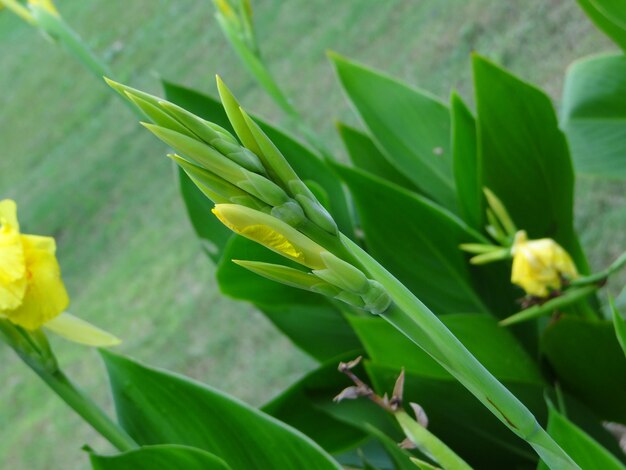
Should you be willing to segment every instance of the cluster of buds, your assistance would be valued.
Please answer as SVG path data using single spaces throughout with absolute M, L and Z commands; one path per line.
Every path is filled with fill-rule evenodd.
M 237 137 L 218 125 L 207 121 L 174 104 L 107 79 L 108 84 L 139 108 L 153 123 L 143 125 L 178 153 L 169 156 L 181 167 L 204 194 L 216 204 L 213 213 L 232 231 L 254 241 L 307 268 L 307 272 L 287 266 L 251 261 L 236 260 L 237 264 L 271 280 L 321 294 L 373 313 L 383 313 L 389 306 L 392 300 L 379 283 L 367 277 L 350 256 L 340 240 L 338 228 L 333 218 L 303 181 L 299 178 L 286 159 L 261 128 L 241 107 L 231 92 L 218 77 L 217 85 L 224 108 Z
M 487 215 L 488 224 L 486 230 L 498 244 L 477 244 L 473 243 L 460 245 L 461 249 L 475 255 L 469 260 L 473 264 L 483 264 L 504 259 L 513 258 L 511 282 L 523 288 L 529 296 L 539 298 L 548 298 L 555 292 L 559 292 L 564 282 L 575 279 L 578 275 L 576 267 L 570 256 L 555 240 L 548 238 L 529 240 L 525 230 L 518 230 L 508 213 L 504 205 L 494 193 L 485 187 L 484 192 L 488 204 Z

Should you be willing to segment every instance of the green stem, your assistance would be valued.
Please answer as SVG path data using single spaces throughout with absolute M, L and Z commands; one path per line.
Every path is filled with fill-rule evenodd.
M 626 252 L 623 253 L 606 269 L 597 273 L 592 274 L 588 276 L 582 277 L 571 281 L 570 285 L 574 286 L 578 286 L 592 284 L 596 284 L 601 283 L 605 281 L 613 274 L 622 268 L 626 265 Z
M 38 367 L 30 361 L 25 361 L 38 376 L 68 405 L 100 434 L 121 452 L 135 449 L 139 447 L 135 441 L 103 412 L 97 405 L 76 386 L 72 383 L 68 377 L 59 369 L 51 371 Z
M 70 54 L 75 58 L 98 79 L 104 84 L 103 77 L 113 78 L 113 74 L 106 63 L 93 53 L 80 36 L 64 21 L 62 17 L 54 15 L 43 8 L 39 7 L 32 7 L 35 24 L 48 34 L 52 39 L 61 43 Z M 127 100 L 122 99 L 125 105 L 141 118 L 145 118 L 143 114 Z M 118 93 L 113 92 L 118 98 L 122 98 Z M 111 92 L 111 88 L 107 86 L 107 89 Z
M 99 78 L 110 75 L 109 67 L 102 61 L 87 47 L 82 39 L 68 24 L 63 21 L 62 17 L 52 14 L 43 8 L 35 6 L 32 10 L 36 25 L 43 29 L 52 38 L 63 44 L 71 54 L 75 56 L 83 65 Z
M 487 370 L 431 311 L 400 282 L 387 271 L 366 252 L 346 237 L 342 237 L 344 244 L 363 264 L 373 279 L 381 283 L 395 303 L 381 316 L 434 359 L 486 406 L 495 416 L 513 432 L 530 444 L 545 463 L 552 469 L 575 469 L 579 468 L 539 424 L 530 410 Z
M 113 421 L 58 368 L 56 359 L 48 345 L 47 340 L 43 334 L 27 339 L 28 335 L 32 334 L 16 326 L 5 320 L 0 320 L 0 336 L 16 353 L 24 363 L 28 366 L 64 401 L 79 415 L 114 446 L 121 451 L 131 450 L 139 447 L 132 438 Z
M 600 286 L 594 285 L 589 285 L 580 287 L 568 289 L 565 293 L 540 305 L 538 305 L 525 309 L 504 319 L 498 323 L 502 326 L 507 326 L 551 314 L 554 312 L 577 303 L 597 291 Z M 582 310 L 580 314 L 588 318 L 596 318 L 592 312 L 590 317 L 586 310 Z

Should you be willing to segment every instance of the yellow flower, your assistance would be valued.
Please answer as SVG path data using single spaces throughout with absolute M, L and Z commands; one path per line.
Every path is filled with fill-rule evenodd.
M 20 234 L 15 201 L 7 200 L 0 201 L 0 317 L 31 331 L 43 326 L 60 335 L 77 342 L 100 346 L 118 344 L 119 340 L 111 335 L 67 313 L 63 313 L 69 303 L 69 298 L 61 277 L 60 268 L 55 255 L 56 245 L 53 238 L 33 235 Z
M 292 227 L 273 216 L 246 207 L 233 204 L 217 204 L 212 211 L 224 225 L 236 233 L 263 245 L 279 254 L 280 254 L 312 269 L 322 269 L 326 268 L 320 254 L 326 250 Z
M 548 238 L 533 240 L 528 240 L 526 231 L 517 231 L 512 249 L 513 261 L 511 281 L 525 290 L 527 294 L 539 297 L 547 297 L 551 290 L 561 289 L 562 278 L 574 278 L 578 276 L 576 267 L 569 254 L 557 243 L 553 240 Z

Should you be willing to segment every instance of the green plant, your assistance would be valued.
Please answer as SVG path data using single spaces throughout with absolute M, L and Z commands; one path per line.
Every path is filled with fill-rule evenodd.
M 625 389 L 624 326 L 613 308 L 614 326 L 602 312 L 597 290 L 624 263 L 622 257 L 605 270 L 591 274 L 572 224 L 573 174 L 567 142 L 545 94 L 477 55 L 474 59 L 476 117 L 455 93 L 449 106 L 429 95 L 333 54 L 331 58 L 344 88 L 368 129 L 366 133 L 341 124 L 339 130 L 354 165 L 340 165 L 312 138 L 262 62 L 255 41 L 231 40 L 254 74 L 291 117 L 294 130 L 303 132 L 317 150 L 309 149 L 288 134 L 244 112 L 223 83 L 218 82 L 224 109 L 216 100 L 165 82 L 168 102 L 112 82 L 114 87 L 155 123 L 145 126 L 176 150 L 182 194 L 197 232 L 207 241 L 207 253 L 218 265 L 217 279 L 226 295 L 252 302 L 305 351 L 320 361 L 320 367 L 266 406 L 263 410 L 294 427 L 288 428 L 210 389 L 105 353 L 121 425 L 142 448 L 113 457 L 91 456 L 94 468 L 197 466 L 201 468 L 337 468 L 337 461 L 366 468 L 408 468 L 414 464 L 422 468 L 464 468 L 465 462 L 480 468 L 535 466 L 536 458 L 515 434 L 530 444 L 550 468 L 624 468 L 616 445 L 600 425 L 602 421 L 626 422 L 622 396 Z M 613 141 L 602 137 L 615 130 L 600 118 L 592 123 L 594 132 L 582 135 L 589 114 L 568 112 L 563 122 L 569 141 L 608 149 L 596 163 L 604 171 L 621 162 Z M 367 396 L 384 405 L 381 411 L 357 401 L 331 405 L 330 398 L 346 385 L 334 370 L 338 362 L 363 353 L 368 357 L 358 375 L 368 377 L 373 389 L 361 382 L 344 390 L 341 399 Z M 510 256 L 516 261 L 521 253 L 540 259 L 540 270 L 526 272 L 541 288 L 519 291 L 511 283 Z M 570 86 L 571 109 L 613 113 L 605 95 L 595 97 L 588 86 Z M 250 8 L 244 1 L 238 8 L 217 2 L 243 26 L 240 31 L 220 19 L 227 34 L 253 38 Z M 418 414 L 415 421 L 400 409 L 403 396 L 419 404 L 429 416 L 429 432 Z M 393 445 L 405 435 L 418 449 L 418 459 Z M 208 428 L 202 417 L 219 416 L 220 428 Z M 548 434 L 537 423 L 546 421 L 545 395 L 549 397 Z M 208 213 L 212 209 L 237 235 L 233 235 Z M 293 451 L 273 457 L 271 444 Z M 390 401 L 378 394 L 395 387 Z M 470 261 L 461 248 L 476 255 Z M 515 300 L 524 298 L 521 312 Z M 517 229 L 528 232 L 529 243 Z M 514 434 L 503 434 L 503 424 Z M 599 9 L 608 18 L 612 10 Z M 510 331 L 501 326 L 517 323 Z

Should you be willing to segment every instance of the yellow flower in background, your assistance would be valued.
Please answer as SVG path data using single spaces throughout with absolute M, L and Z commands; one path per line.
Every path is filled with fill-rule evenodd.
M 15 202 L 9 199 L 0 201 L 0 317 L 31 331 L 44 327 L 68 339 L 81 343 L 98 346 L 107 346 L 119 343 L 117 338 L 67 313 L 63 313 L 69 303 L 69 298 L 61 277 L 60 268 L 55 254 L 56 244 L 53 238 L 33 235 L 24 235 L 20 233 Z
M 539 297 L 547 297 L 551 290 L 561 289 L 562 278 L 576 278 L 578 274 L 576 267 L 569 254 L 557 243 L 553 240 L 548 238 L 533 240 L 528 240 L 526 231 L 517 231 L 511 251 L 513 256 L 513 261 L 511 281 L 525 290 L 527 294 Z

